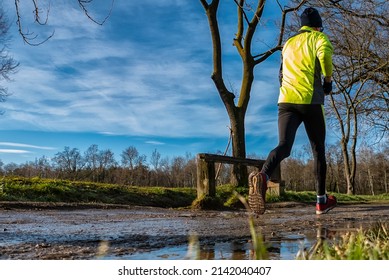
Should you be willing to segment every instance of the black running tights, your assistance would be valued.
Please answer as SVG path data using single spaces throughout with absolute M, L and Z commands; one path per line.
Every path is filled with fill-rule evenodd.
M 311 145 L 314 161 L 314 173 L 316 181 L 316 185 L 315 187 L 318 195 L 323 195 L 326 193 L 325 188 L 326 171 L 325 146 L 325 134 L 326 134 L 324 113 L 323 106 L 319 104 L 298 104 L 280 103 L 278 107 L 278 117 L 279 143 L 277 147 L 270 152 L 266 161 L 261 171 L 270 176 L 283 159 L 287 158 L 290 155 L 295 138 L 296 132 L 301 123 L 303 123 Z

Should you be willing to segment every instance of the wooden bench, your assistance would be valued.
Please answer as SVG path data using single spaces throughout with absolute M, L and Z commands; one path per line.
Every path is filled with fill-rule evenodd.
M 197 155 L 197 197 L 200 198 L 204 196 L 208 196 L 215 197 L 216 193 L 215 167 L 215 163 L 240 164 L 248 166 L 252 166 L 256 168 L 260 171 L 265 161 L 263 160 L 244 158 L 236 158 L 232 157 L 213 154 L 201 153 Z M 281 186 L 281 174 L 279 166 L 273 173 L 268 183 L 268 193 L 275 195 L 280 195 L 281 191 L 280 184 Z

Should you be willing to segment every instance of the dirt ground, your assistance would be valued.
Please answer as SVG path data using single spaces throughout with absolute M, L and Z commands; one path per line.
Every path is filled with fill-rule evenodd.
M 0 202 L 0 259 L 95 259 L 100 257 L 118 259 L 127 259 L 144 253 L 171 247 L 187 246 L 190 236 L 195 237 L 202 247 L 223 242 L 234 242 L 250 246 L 250 230 L 248 224 L 248 215 L 244 210 L 230 211 L 211 211 L 183 210 L 140 207 L 117 207 L 110 205 L 84 205 L 29 203 L 10 203 Z M 360 204 L 340 205 L 325 215 L 316 216 L 313 205 L 290 203 L 271 204 L 265 214 L 255 218 L 256 229 L 263 234 L 265 241 L 269 244 L 275 244 L 279 240 L 295 237 L 330 238 L 338 233 L 371 227 L 376 223 L 389 221 L 389 204 Z M 268 250 L 281 251 L 276 245 L 270 245 Z

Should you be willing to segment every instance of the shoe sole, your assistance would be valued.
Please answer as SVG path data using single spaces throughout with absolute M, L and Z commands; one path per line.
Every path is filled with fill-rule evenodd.
M 336 204 L 326 209 L 321 211 L 322 210 L 316 210 L 316 214 L 319 215 L 328 213 L 328 212 L 337 206 Z
M 248 203 L 251 210 L 254 214 L 260 215 L 264 214 L 265 210 L 265 201 L 263 196 L 262 195 L 262 180 L 261 175 L 257 172 L 251 172 L 249 175 L 249 190 Z

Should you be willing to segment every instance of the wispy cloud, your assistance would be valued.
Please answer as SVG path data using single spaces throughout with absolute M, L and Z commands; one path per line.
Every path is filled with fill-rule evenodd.
M 25 150 L 9 149 L 0 149 L 0 153 L 13 154 L 27 154 L 32 152 Z
M 144 143 L 148 144 L 153 145 L 165 145 L 166 143 L 158 141 L 147 141 Z
M 0 146 L 18 147 L 23 148 L 39 149 L 44 150 L 54 150 L 57 149 L 53 147 L 41 146 L 33 145 L 20 143 L 6 142 L 0 142 Z

